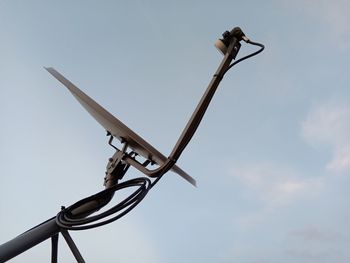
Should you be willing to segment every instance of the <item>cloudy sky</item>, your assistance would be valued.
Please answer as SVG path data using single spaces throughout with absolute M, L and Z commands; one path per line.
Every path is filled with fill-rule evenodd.
M 105 166 L 113 151 L 107 144 L 104 129 L 88 115 L 63 86 L 44 70 L 44 66 L 54 67 L 118 118 L 166 155 L 170 152 L 222 58 L 213 45 L 224 31 L 239 25 L 249 38 L 266 44 L 266 49 L 262 54 L 240 64 L 229 72 L 222 82 L 197 133 L 180 158 L 178 165 L 197 180 L 198 188 L 193 187 L 174 173 L 167 174 L 136 209 L 117 222 L 98 229 L 71 233 L 87 262 L 330 262 L 350 262 L 350 207 L 349 203 L 350 165 L 350 22 L 348 1 L 181 1 L 42 1 L 0 0 L 0 168 L 0 244 L 5 242 L 57 213 L 62 205 L 69 205 L 102 189 Z M 51 242 L 47 241 L 15 258 L 11 262 L 49 262 Z M 62 237 L 58 254 L 61 262 L 75 262 Z M 255 49 L 243 44 L 239 56 L 247 54 Z M 128 178 L 142 176 L 135 169 L 129 169 Z

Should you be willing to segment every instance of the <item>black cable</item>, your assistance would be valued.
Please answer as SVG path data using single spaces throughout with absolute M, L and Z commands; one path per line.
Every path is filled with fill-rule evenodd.
M 246 42 L 249 44 L 257 46 L 258 46 L 261 48 L 257 51 L 252 53 L 237 60 L 231 64 L 230 65 L 225 71 L 223 74 L 224 75 L 234 66 L 243 61 L 258 54 L 263 51 L 265 47 L 264 45 L 260 43 L 254 42 L 248 39 Z
M 96 194 L 79 201 L 67 208 L 63 208 L 56 216 L 56 222 L 61 228 L 69 230 L 85 230 L 101 226 L 112 222 L 124 216 L 141 202 L 148 192 L 159 180 L 163 176 L 159 176 L 152 184 L 151 180 L 146 177 L 135 178 L 115 185 Z M 138 187 L 133 193 L 117 204 L 106 211 L 93 216 L 83 217 L 77 217 L 71 214 L 73 210 L 86 204 L 93 201 L 97 201 L 112 195 L 119 190 L 121 190 L 130 187 Z M 99 210 L 107 204 L 105 202 L 95 210 Z M 112 214 L 117 214 L 107 220 L 102 220 L 105 218 L 114 215 Z

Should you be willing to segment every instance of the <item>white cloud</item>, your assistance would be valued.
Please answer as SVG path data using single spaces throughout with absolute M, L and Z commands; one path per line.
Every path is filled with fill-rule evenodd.
M 292 231 L 289 234 L 290 237 L 301 239 L 304 241 L 315 242 L 315 241 L 320 242 L 333 242 L 338 241 L 340 240 L 342 236 L 340 234 L 332 232 L 328 230 L 323 229 L 320 227 L 316 225 L 307 225 L 303 227 L 303 228 Z
M 310 249 L 300 248 L 296 249 L 289 249 L 285 251 L 287 256 L 289 257 L 296 258 L 299 260 L 302 260 L 302 262 L 320 262 L 321 260 L 327 258 L 328 260 L 330 256 L 328 252 L 322 251 L 310 251 Z
M 314 1 L 318 3 L 314 6 L 320 6 L 321 11 L 324 15 L 324 17 L 329 26 L 331 30 L 331 35 L 340 48 L 344 49 L 349 48 L 350 28 L 350 18 L 348 12 L 350 9 L 350 2 L 346 0 L 340 0 L 336 1 L 322 1 L 321 5 L 319 5 L 319 1 Z
M 304 12 L 311 18 L 315 18 L 323 23 L 327 33 L 326 37 L 333 40 L 334 46 L 342 50 L 346 50 L 350 48 L 350 16 L 347 14 L 350 9 L 350 1 L 344 0 L 335 0 L 331 1 L 325 0 L 311 0 L 307 1 L 303 0 L 301 1 L 283 1 L 284 6 L 289 9 L 292 7 L 300 9 Z
M 327 164 L 327 169 L 338 172 L 344 171 L 350 169 L 350 144 L 348 144 L 338 148 L 335 152 L 335 155 L 332 161 Z
M 315 190 L 319 189 L 322 184 L 320 178 L 303 178 L 296 172 L 289 168 L 270 163 L 259 163 L 257 164 L 251 164 L 248 166 L 235 166 L 232 172 L 232 175 L 248 188 L 252 193 L 256 194 L 259 199 L 269 206 L 280 206 L 287 205 L 307 193 L 315 192 Z M 314 191 L 309 191 L 311 189 Z
M 312 262 L 340 262 L 338 258 L 346 257 L 343 252 L 343 245 L 347 239 L 341 231 L 334 230 L 334 227 L 331 228 L 315 224 L 309 224 L 302 227 L 289 232 L 287 238 L 295 244 L 290 247 L 285 251 L 286 255 L 300 260 L 304 260 Z
M 327 169 L 333 172 L 341 172 L 350 170 L 350 106 L 332 102 L 333 103 L 327 103 L 321 104 L 311 110 L 306 118 L 302 123 L 302 136 L 310 143 L 314 145 L 323 144 L 330 146 L 333 152 L 333 158 L 326 166 Z

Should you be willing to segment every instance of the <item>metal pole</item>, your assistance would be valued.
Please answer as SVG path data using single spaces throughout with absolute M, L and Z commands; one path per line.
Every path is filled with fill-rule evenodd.
M 55 235 L 51 237 L 51 243 L 52 247 L 51 252 L 51 263 L 56 263 L 58 262 L 57 258 L 58 260 L 58 244 L 59 234 L 55 234 Z
M 23 233 L 9 241 L 5 243 L 0 246 L 0 262 L 4 262 L 16 256 L 38 244 L 55 235 L 59 233 L 60 229 L 58 225 L 57 225 L 55 221 L 55 217 L 54 217 L 35 227 Z
M 234 37 L 230 44 L 226 53 L 222 61 L 213 77 L 200 101 L 187 124 L 171 153 L 169 159 L 176 162 L 187 145 L 193 136 L 199 125 L 208 107 L 210 102 L 214 95 L 225 73 L 231 62 L 238 52 L 240 47 L 239 39 Z
M 69 234 L 67 230 L 61 230 L 61 232 L 66 241 L 72 252 L 74 256 L 78 263 L 85 263 L 84 259 L 83 258 L 78 249 L 73 240 Z
M 49 238 L 53 238 L 52 241 L 53 254 L 58 252 L 54 249 L 55 241 L 55 236 L 61 231 L 63 235 L 63 231 L 60 227 L 56 222 L 56 217 L 53 217 L 18 236 L 0 246 L 0 262 L 4 262 L 18 255 Z M 92 201 L 73 209 L 73 213 L 80 217 L 85 217 L 94 212 L 108 203 L 113 197 L 113 193 L 97 200 Z M 52 260 L 54 263 L 54 255 L 52 255 Z M 67 240 L 65 234 L 64 236 Z M 68 241 L 66 242 L 70 245 Z

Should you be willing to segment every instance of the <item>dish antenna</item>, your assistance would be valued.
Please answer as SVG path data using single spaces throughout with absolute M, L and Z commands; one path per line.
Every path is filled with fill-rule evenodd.
M 195 133 L 219 84 L 228 70 L 238 63 L 263 51 L 264 45 L 249 40 L 239 27 L 223 33 L 223 38 L 218 40 L 215 44 L 224 57 L 199 103 L 169 156 L 165 156 L 150 144 L 120 121 L 53 68 L 46 68 L 46 70 L 64 85 L 80 103 L 105 129 L 110 138 L 108 142 L 117 152 L 109 159 L 104 180 L 105 190 L 81 200 L 67 208 L 63 207 L 57 215 L 34 227 L 0 246 L 0 262 L 4 262 L 16 256 L 47 239 L 51 237 L 52 245 L 51 262 L 57 262 L 58 246 L 58 233 L 62 234 L 78 262 L 85 262 L 67 230 L 82 230 L 97 227 L 114 221 L 125 215 L 132 209 L 145 197 L 148 192 L 168 171 L 173 171 L 196 187 L 196 181 L 184 171 L 175 164 Z M 130 187 L 137 188 L 134 192 L 111 208 L 98 214 L 94 214 L 110 202 L 116 191 Z M 240 49 L 242 40 L 251 45 L 260 46 L 259 50 L 231 63 L 236 57 Z M 143 173 L 145 177 L 136 178 L 125 181 L 122 180 L 131 165 Z M 120 150 L 112 144 L 114 139 L 118 139 L 123 146 Z M 154 164 L 156 168 L 150 169 Z

